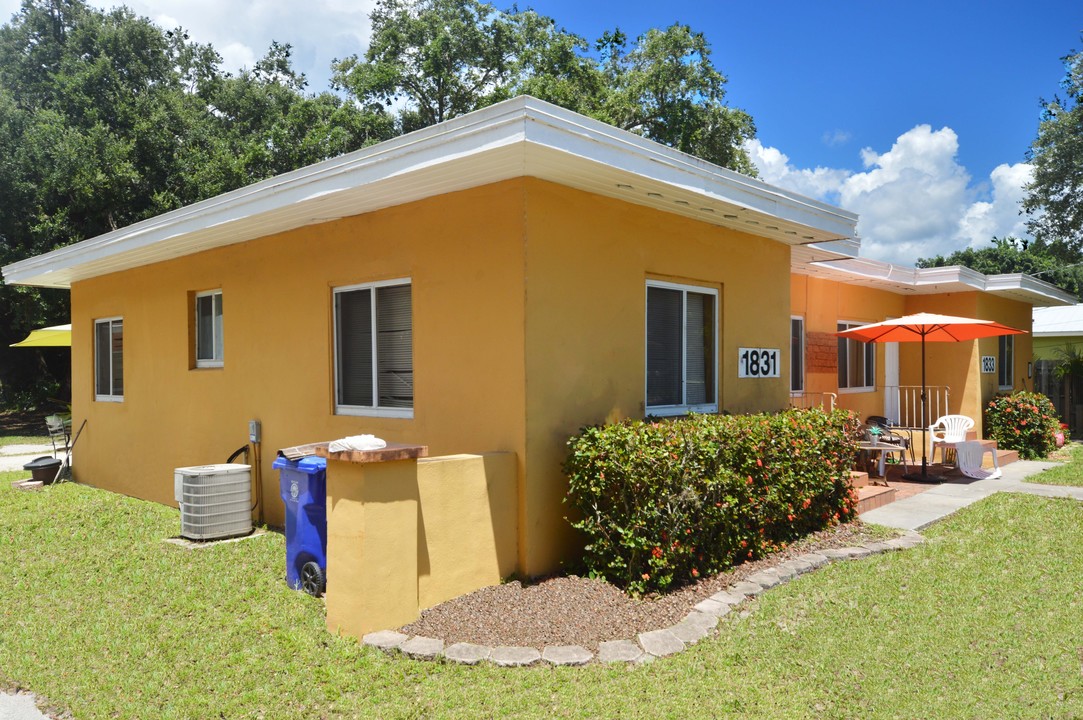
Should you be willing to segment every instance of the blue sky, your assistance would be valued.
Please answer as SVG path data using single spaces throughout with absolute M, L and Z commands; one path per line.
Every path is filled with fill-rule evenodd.
M 728 102 L 751 113 L 758 127 L 758 139 L 749 148 L 764 180 L 859 212 L 864 255 L 909 264 L 919 257 L 989 245 L 992 235 L 1024 234 L 1017 205 L 1030 172 L 1024 157 L 1039 124 L 1039 99 L 1057 94 L 1064 71 L 1059 59 L 1073 49 L 1083 49 L 1083 2 L 1063 0 L 956 2 L 852 0 L 669 2 L 538 0 L 522 2 L 590 40 L 616 25 L 633 37 L 649 28 L 683 22 L 708 36 L 715 64 L 728 78 Z M 375 0 L 311 0 L 302 3 L 277 0 L 131 0 L 126 4 L 164 27 L 184 26 L 197 41 L 212 43 L 223 56 L 227 70 L 251 65 L 274 39 L 294 45 L 296 65 L 309 76 L 311 90 L 326 89 L 331 58 L 364 51 L 368 36 L 367 14 Z M 5 19 L 18 9 L 18 0 L 0 0 L 0 13 Z M 114 0 L 89 0 L 97 7 L 113 7 Z

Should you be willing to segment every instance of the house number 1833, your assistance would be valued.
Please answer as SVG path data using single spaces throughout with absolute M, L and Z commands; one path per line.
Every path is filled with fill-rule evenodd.
M 780 377 L 780 350 L 764 348 L 739 348 L 739 378 L 765 378 Z

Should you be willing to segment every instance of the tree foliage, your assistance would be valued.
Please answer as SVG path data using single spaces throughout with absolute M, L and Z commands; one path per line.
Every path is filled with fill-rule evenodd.
M 474 110 L 521 93 L 529 93 L 751 175 L 754 169 L 740 144 L 755 133 L 749 115 L 725 105 L 725 78 L 713 67 L 706 38 L 683 25 L 648 32 L 631 42 L 617 29 L 592 44 L 532 10 L 501 12 L 479 0 L 379 0 L 372 15 L 373 35 L 367 53 L 334 63 L 334 88 L 349 95 L 307 91 L 307 79 L 293 68 L 290 45 L 275 42 L 254 66 L 234 74 L 224 72 L 214 47 L 193 42 L 182 27 L 166 31 L 125 7 L 102 12 L 82 0 L 24 0 L 19 12 L 0 29 L 0 264 L 10 264 L 281 173 Z M 68 322 L 67 293 L 0 285 L 0 405 L 9 404 L 27 388 L 35 395 L 56 390 L 53 378 L 69 377 L 68 368 L 56 364 L 60 351 L 9 350 L 7 346 L 35 327 Z
M 502 12 L 478 0 L 379 0 L 372 15 L 373 41 L 363 58 L 355 55 L 334 63 L 334 83 L 364 103 L 379 103 L 397 110 L 400 131 L 422 128 L 520 94 L 530 94 L 752 176 L 756 171 L 741 144 L 755 135 L 755 127 L 749 114 L 725 105 L 725 77 L 714 67 L 707 38 L 683 24 L 648 31 L 631 43 L 621 30 L 606 31 L 592 47 L 579 36 L 557 26 L 554 20 L 530 10 Z
M 1028 186 L 1023 208 L 1029 214 L 1028 229 L 1039 240 L 1052 246 L 1063 246 L 1078 250 L 1083 247 L 1083 52 L 1074 52 L 1062 58 L 1067 73 L 1061 83 L 1066 97 L 1043 102 L 1043 110 L 1037 136 L 1028 153 L 1028 159 L 1033 167 L 1033 179 Z
M 9 264 L 390 136 L 395 127 L 382 108 L 363 108 L 329 93 L 305 94 L 305 78 L 292 69 L 289 46 L 275 43 L 255 67 L 233 76 L 220 70 L 221 57 L 209 46 L 191 42 L 182 28 L 167 32 L 123 7 L 103 13 L 81 0 L 25 0 L 18 14 L 0 29 L 0 263 Z M 63 351 L 33 351 L 6 347 L 35 327 L 68 322 L 67 293 L 0 285 L 0 404 L 13 402 L 25 390 L 56 390 L 55 377 L 68 377 L 67 367 L 54 365 Z

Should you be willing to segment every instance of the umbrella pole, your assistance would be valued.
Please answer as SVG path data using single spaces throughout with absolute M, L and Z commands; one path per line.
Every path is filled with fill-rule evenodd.
M 907 480 L 929 483 L 939 483 L 943 481 L 943 477 L 935 476 L 929 476 L 927 466 L 927 442 L 928 420 L 926 416 L 926 366 L 925 343 L 925 333 L 921 334 L 921 375 L 922 389 L 920 397 L 921 401 L 922 445 L 922 466 L 920 474 L 907 474 L 902 477 Z

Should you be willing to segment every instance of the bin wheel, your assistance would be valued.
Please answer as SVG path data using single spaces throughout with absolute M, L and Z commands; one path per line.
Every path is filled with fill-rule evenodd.
M 323 569 L 315 562 L 310 561 L 305 563 L 302 567 L 300 575 L 301 585 L 301 589 L 308 594 L 314 597 L 318 597 L 322 595 L 325 589 L 325 585 L 326 581 Z

